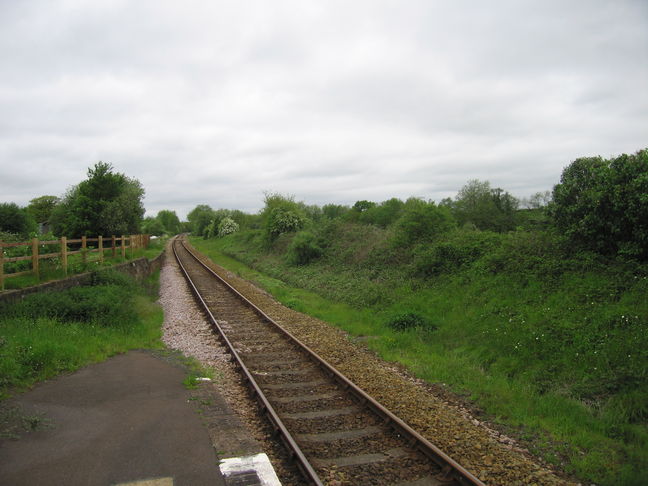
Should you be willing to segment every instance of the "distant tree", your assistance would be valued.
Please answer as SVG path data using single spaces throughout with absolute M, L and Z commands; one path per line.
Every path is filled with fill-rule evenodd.
M 123 174 L 114 172 L 112 165 L 104 162 L 97 162 L 94 167 L 88 169 L 88 179 L 69 189 L 61 203 L 52 211 L 51 222 L 54 233 L 71 237 L 120 234 L 131 234 L 138 233 L 144 212 L 142 201 L 144 191 L 139 181 L 129 178 Z
M 547 207 L 551 201 L 552 195 L 551 191 L 545 191 L 541 192 L 537 192 L 532 195 L 527 199 L 522 199 L 521 204 L 529 209 L 538 209 Z
M 593 250 L 606 255 L 620 254 L 648 261 L 648 149 L 643 149 L 633 155 L 624 155 L 608 160 L 597 157 L 578 158 L 563 170 L 560 182 L 554 187 L 550 215 L 557 228 L 579 247 Z
M 447 232 L 456 227 L 456 223 L 449 208 L 442 206 L 438 206 L 432 201 L 427 201 L 417 198 L 409 198 L 405 203 L 402 211 L 402 215 L 396 224 L 395 240 L 396 244 L 409 245 L 426 241 L 430 241 L 442 234 Z
M 452 206 L 456 218 L 461 225 L 470 224 L 481 230 L 505 231 L 514 229 L 516 212 L 519 204 L 518 200 L 507 192 L 499 188 L 491 189 L 489 181 L 480 181 L 475 179 L 469 181 L 458 193 Z
M 148 216 L 150 217 L 145 217 L 143 221 L 141 226 L 142 232 L 150 235 L 159 236 L 163 235 L 165 232 L 165 227 L 157 217 Z
M 202 204 L 197 206 L 187 214 L 187 219 L 191 226 L 191 232 L 197 236 L 203 236 L 206 228 L 214 218 L 214 210 L 208 205 Z
M 323 216 L 332 219 L 338 218 L 342 216 L 349 211 L 349 207 L 341 205 L 333 204 L 327 204 L 322 207 Z
M 0 231 L 19 235 L 25 238 L 31 232 L 36 231 L 36 223 L 28 211 L 14 203 L 0 203 Z
M 371 201 L 365 200 L 360 200 L 355 202 L 351 209 L 356 212 L 361 213 L 366 211 L 376 206 L 376 203 Z
M 37 223 L 41 223 L 48 222 L 52 212 L 61 199 L 55 196 L 45 195 L 32 199 L 27 207 L 27 210 Z
M 160 210 L 155 218 L 162 224 L 165 233 L 171 235 L 175 235 L 179 233 L 181 228 L 181 224 L 179 219 L 175 211 L 167 210 Z
M 265 232 L 266 240 L 269 243 L 275 240 L 280 234 L 285 233 L 295 232 L 304 227 L 307 220 L 299 203 L 295 202 L 293 196 L 286 196 L 276 193 L 266 193 L 264 201 L 265 205 L 261 212 L 261 216 Z

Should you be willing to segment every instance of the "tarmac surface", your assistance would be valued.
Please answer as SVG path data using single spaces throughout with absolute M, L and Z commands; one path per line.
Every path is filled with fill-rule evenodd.
M 34 430 L 21 432 L 13 437 L 0 437 L 0 485 L 24 486 L 53 485 L 69 485 L 100 486 L 129 484 L 159 486 L 199 486 L 203 485 L 218 486 L 228 484 L 219 469 L 219 461 L 207 428 L 189 390 L 182 384 L 188 372 L 168 360 L 146 351 L 132 351 L 40 384 L 1 405 L 13 408 L 16 422 L 30 425 Z M 227 440 L 245 433 L 230 425 L 226 430 Z M 248 437 L 239 437 L 238 444 L 248 441 Z

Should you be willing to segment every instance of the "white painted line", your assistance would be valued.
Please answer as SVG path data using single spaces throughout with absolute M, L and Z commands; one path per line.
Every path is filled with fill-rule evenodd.
M 220 469 L 222 474 L 226 477 L 234 476 L 239 473 L 255 471 L 260 481 L 262 486 L 282 486 L 268 457 L 264 452 L 253 456 L 239 457 L 222 459 L 220 463 Z

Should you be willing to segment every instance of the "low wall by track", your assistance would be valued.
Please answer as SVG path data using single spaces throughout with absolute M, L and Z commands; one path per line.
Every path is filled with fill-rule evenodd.
M 92 274 L 96 272 L 101 272 L 109 270 L 116 270 L 134 277 L 136 280 L 141 281 L 153 273 L 161 268 L 164 260 L 165 251 L 163 250 L 160 255 L 151 260 L 144 257 L 109 267 L 103 267 L 92 272 L 88 272 L 75 275 L 62 279 L 52 281 L 22 289 L 11 290 L 0 292 L 0 303 L 11 302 L 22 299 L 26 296 L 37 292 L 52 291 L 58 291 L 82 285 L 89 285 L 92 281 Z

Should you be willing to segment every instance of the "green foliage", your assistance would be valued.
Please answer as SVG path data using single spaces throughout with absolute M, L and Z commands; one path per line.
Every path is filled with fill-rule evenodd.
M 142 290 L 128 277 L 103 273 L 98 275 L 93 286 L 76 288 L 60 292 L 40 293 L 33 294 L 14 304 L 3 304 L 0 310 L 0 398 L 14 388 L 28 386 L 37 381 L 49 378 L 63 371 L 71 371 L 91 362 L 99 361 L 111 355 L 131 349 L 160 346 L 160 328 L 163 316 L 160 308 L 144 295 Z
M 235 222 L 232 218 L 228 217 L 224 217 L 221 221 L 218 226 L 218 236 L 222 237 L 233 233 L 239 230 L 239 224 Z
M 161 224 L 164 229 L 164 234 L 171 236 L 178 234 L 181 230 L 181 224 L 179 219 L 175 211 L 167 210 L 160 210 L 157 215 L 156 218 Z
M 418 242 L 431 241 L 454 228 L 456 224 L 451 214 L 450 210 L 446 207 L 438 206 L 432 201 L 428 202 L 417 198 L 410 198 L 406 202 L 402 211 L 402 215 L 396 224 L 396 229 L 394 240 L 396 244 L 408 246 Z
M 496 233 L 484 231 L 460 229 L 448 233 L 432 244 L 419 245 L 413 252 L 413 269 L 416 276 L 427 278 L 449 273 L 455 272 L 461 268 L 472 264 L 501 244 L 502 236 Z
M 322 212 L 324 217 L 331 219 L 335 219 L 340 218 L 346 214 L 350 210 L 347 206 L 334 204 L 327 204 L 322 207 Z
M 137 234 L 140 229 L 140 223 L 144 214 L 144 210 L 142 202 L 144 191 L 139 181 L 127 177 L 123 174 L 114 172 L 112 165 L 102 162 L 97 162 L 94 167 L 88 169 L 88 178 L 69 190 L 61 202 L 53 211 L 51 217 L 52 228 L 55 234 L 71 237 L 105 235 Z
M 48 222 L 52 212 L 56 206 L 60 201 L 59 197 L 46 195 L 32 199 L 27 207 L 27 211 L 29 212 L 36 222 L 41 223 Z
M 201 236 L 205 234 L 205 230 L 215 217 L 214 210 L 208 205 L 200 204 L 187 214 L 187 219 L 191 226 L 191 232 L 195 235 Z
M 423 329 L 428 331 L 432 331 L 438 328 L 429 322 L 429 320 L 417 313 L 413 312 L 405 312 L 393 316 L 388 319 L 387 324 L 388 327 L 396 331 L 404 331 L 412 329 Z
M 22 236 L 26 236 L 31 232 L 36 231 L 36 223 L 30 213 L 16 204 L 14 203 L 0 203 L 0 231 L 4 232 L 17 234 Z
M 25 299 L 16 304 L 0 307 L 1 313 L 10 316 L 20 316 L 32 319 L 47 318 L 71 322 L 84 322 L 93 323 L 104 326 L 120 326 L 134 322 L 137 316 L 133 303 L 136 294 L 132 293 L 136 287 L 131 279 L 117 272 L 102 272 L 95 275 L 93 286 L 85 286 L 75 287 L 62 292 L 45 292 L 33 294 L 29 299 Z M 97 290 L 96 286 L 101 286 L 101 290 Z
M 623 155 L 606 161 L 600 157 L 580 158 L 571 163 L 563 172 L 560 183 L 554 187 L 552 204 L 550 210 L 555 225 L 562 232 L 578 247 L 595 251 L 605 255 L 621 255 L 645 261 L 648 257 L 648 149 L 644 149 L 633 155 Z
M 645 364 L 648 358 L 648 267 L 606 260 L 589 253 L 570 255 L 562 237 L 548 232 L 517 231 L 503 234 L 495 232 L 456 230 L 443 235 L 426 246 L 438 248 L 435 271 L 421 279 L 412 277 L 407 249 L 391 255 L 381 245 L 391 232 L 372 225 L 338 222 L 329 223 L 327 255 L 306 265 L 291 266 L 273 249 L 270 253 L 259 244 L 259 233 L 238 234 L 212 243 L 265 272 L 248 275 L 289 306 L 339 324 L 352 335 L 372 336 L 366 343 L 387 360 L 399 361 L 428 382 L 445 383 L 463 393 L 469 393 L 487 413 L 550 444 L 561 443 L 567 467 L 585 481 L 603 485 L 640 484 L 648 445 L 645 427 L 648 394 Z M 556 447 L 535 443 L 540 453 L 553 454 Z M 218 258 L 219 264 L 236 265 L 238 272 L 253 272 L 236 263 Z M 309 289 L 334 301 L 323 301 L 301 289 Z M 416 256 L 426 245 L 412 247 Z M 431 327 L 421 324 L 416 316 L 425 318 Z M 412 329 L 407 332 L 395 332 L 395 328 Z M 444 256 L 453 262 L 444 266 Z
M 516 211 L 519 204 L 518 200 L 508 193 L 499 188 L 492 189 L 489 182 L 474 179 L 469 181 L 459 192 L 451 206 L 455 216 L 460 225 L 473 225 L 476 229 L 502 232 L 514 229 L 516 225 Z
M 267 193 L 264 200 L 265 204 L 264 208 L 261 213 L 261 216 L 267 241 L 272 243 L 280 234 L 295 232 L 304 227 L 306 220 L 301 204 L 295 202 L 293 196 L 285 196 L 275 193 Z
M 315 260 L 321 256 L 323 252 L 322 248 L 318 245 L 316 237 L 312 233 L 305 231 L 301 231 L 296 233 L 289 246 L 286 254 L 288 262 L 295 265 L 305 265 Z
M 156 217 L 149 217 L 144 218 L 141 226 L 143 233 L 156 236 L 161 236 L 165 234 L 165 228 L 161 221 Z

